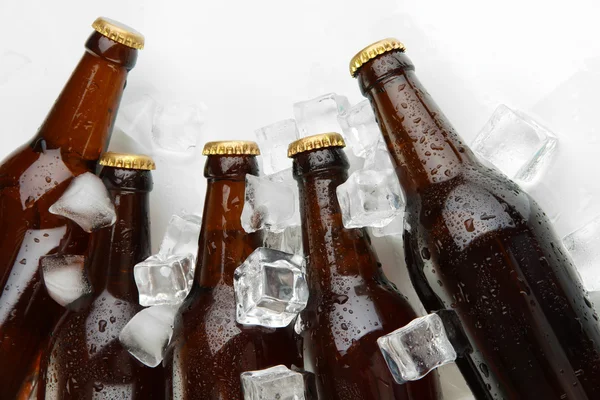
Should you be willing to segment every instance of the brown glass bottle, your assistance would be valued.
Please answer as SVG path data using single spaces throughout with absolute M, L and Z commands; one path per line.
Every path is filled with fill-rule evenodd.
M 61 196 L 73 177 L 88 171 L 94 172 L 96 161 L 107 146 L 128 73 L 134 67 L 137 56 L 137 48 L 141 48 L 143 36 L 109 20 L 99 19 L 94 24 L 95 30 L 86 43 L 86 51 L 35 137 L 27 144 L 13 152 L 0 166 L 0 360 L 0 399 L 13 399 L 23 383 L 25 391 L 31 382 L 23 382 L 28 374 L 35 375 L 39 361 L 38 345 L 44 342 L 63 311 L 61 307 L 49 298 L 41 284 L 38 268 L 39 258 L 60 248 L 66 253 L 83 254 L 88 242 L 88 235 L 75 224 L 48 212 L 48 208 Z M 126 44 L 117 43 L 127 40 Z
M 233 284 L 234 271 L 262 242 L 261 232 L 245 233 L 240 220 L 245 198 L 245 178 L 247 174 L 258 175 L 256 155 L 260 153 L 255 142 L 226 141 L 206 143 L 203 154 L 208 155 L 205 167 L 204 174 L 208 181 L 199 244 L 198 258 L 193 286 L 176 319 L 173 338 L 163 364 L 167 372 L 167 397 L 185 400 L 243 400 L 240 378 L 242 372 L 263 369 L 280 364 L 302 366 L 295 341 L 290 330 L 236 324 L 236 308 Z
M 395 383 L 376 342 L 378 338 L 407 324 L 417 316 L 407 301 L 385 277 L 365 229 L 347 229 L 343 226 L 340 206 L 337 199 L 336 188 L 347 180 L 349 163 L 342 149 L 344 143 L 340 134 L 322 134 L 301 139 L 291 144 L 288 154 L 294 158 L 293 171 L 299 187 L 303 245 L 307 260 L 307 271 L 310 294 L 308 305 L 301 315 L 305 348 L 315 370 L 320 398 L 331 400 L 375 400 L 408 399 L 418 400 L 437 399 L 438 387 L 437 373 L 432 373 L 419 381 L 401 385 Z
M 106 153 L 99 162 L 105 166 L 100 175 L 114 202 L 117 220 L 113 226 L 92 233 L 86 266 L 93 293 L 77 311 L 67 311 L 53 334 L 50 346 L 42 361 L 41 381 L 38 385 L 38 399 L 72 399 L 76 400 L 124 398 L 129 399 L 164 399 L 164 371 L 162 367 L 152 368 L 146 367 L 128 353 L 121 345 L 118 338 L 121 330 L 137 312 L 144 308 L 138 304 L 138 291 L 134 280 L 133 269 L 136 264 L 151 255 L 149 208 L 149 196 L 153 184 L 150 170 L 155 168 L 152 160 L 145 156 Z M 123 167 L 111 167 L 107 165 L 118 165 Z
M 474 372 L 480 375 L 482 388 L 495 398 L 520 399 L 600 399 L 600 333 L 597 318 L 568 256 L 547 217 L 534 200 L 503 175 L 482 165 L 464 144 L 416 77 L 413 65 L 399 42 L 390 38 L 368 47 L 354 59 L 351 68 L 358 79 L 361 91 L 370 100 L 406 196 L 407 226 L 404 234 L 405 252 L 411 279 L 426 308 L 430 311 L 446 308 L 455 310 L 474 349 L 468 366 L 464 364 L 460 367 L 466 376 Z

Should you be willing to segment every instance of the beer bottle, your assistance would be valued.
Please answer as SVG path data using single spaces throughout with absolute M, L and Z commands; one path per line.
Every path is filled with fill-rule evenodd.
M 151 255 L 149 207 L 149 195 L 153 185 L 151 173 L 155 164 L 148 156 L 112 153 L 104 153 L 99 163 L 104 166 L 100 175 L 114 202 L 117 220 L 114 225 L 92 233 L 86 269 L 93 292 L 80 311 L 67 311 L 55 331 L 50 346 L 43 359 L 42 380 L 38 387 L 38 399 L 75 399 L 79 400 L 103 398 L 152 399 L 164 399 L 164 371 L 162 367 L 152 368 L 146 367 L 128 353 L 121 345 L 118 338 L 120 332 L 133 316 L 143 308 L 138 303 L 138 291 L 134 280 L 133 269 L 136 264 Z
M 95 30 L 86 43 L 86 51 L 35 137 L 28 143 L 11 154 L 0 166 L 0 361 L 0 399 L 12 399 L 29 372 L 36 371 L 39 364 L 39 344 L 45 341 L 63 311 L 61 307 L 50 299 L 41 283 L 38 268 L 39 258 L 60 248 L 67 254 L 84 254 L 89 235 L 72 222 L 48 212 L 49 207 L 62 195 L 73 177 L 86 172 L 95 172 L 95 163 L 107 146 L 128 73 L 136 64 L 137 52 L 143 45 L 143 36 L 127 27 L 111 20 L 98 18 L 93 25 Z
M 404 45 L 394 39 L 386 39 L 367 47 L 354 57 L 350 66 L 352 75 L 357 77 L 361 91 L 370 101 L 406 196 L 406 224 L 404 239 L 406 259 L 412 282 L 429 312 L 444 308 L 455 309 L 474 350 L 469 357 L 469 365 L 459 364 L 464 374 L 478 373 L 482 387 L 494 398 L 527 399 L 595 399 L 600 397 L 600 332 L 597 318 L 577 276 L 574 267 L 547 217 L 536 202 L 505 176 L 481 164 L 461 139 L 415 75 L 415 67 L 405 53 Z
M 320 398 L 331 400 L 338 399 L 342 400 L 437 399 L 438 381 L 436 373 L 431 373 L 419 381 L 400 385 L 395 382 L 377 345 L 378 338 L 407 324 L 417 316 L 407 301 L 385 277 L 365 229 L 347 229 L 343 226 L 341 210 L 335 190 L 348 179 L 349 163 L 342 149 L 345 145 L 341 135 L 330 133 L 303 138 L 289 145 L 288 156 L 293 157 L 293 173 L 299 187 L 299 198 L 302 221 L 302 239 L 307 260 L 307 275 L 310 292 L 308 305 L 301 315 L 306 352 L 315 369 Z
M 176 319 L 172 342 L 163 363 L 167 376 L 167 397 L 185 400 L 193 399 L 212 400 L 243 400 L 240 376 L 242 372 L 263 369 L 281 364 L 302 366 L 296 345 L 289 330 L 236 324 L 236 307 L 233 283 L 234 270 L 262 243 L 261 232 L 245 233 L 240 220 L 245 198 L 245 178 L 247 174 L 258 175 L 257 156 L 260 152 L 255 142 L 235 141 L 207 142 L 202 153 L 208 156 L 205 166 L 204 174 L 208 181 L 199 244 L 197 263 L 193 286 Z

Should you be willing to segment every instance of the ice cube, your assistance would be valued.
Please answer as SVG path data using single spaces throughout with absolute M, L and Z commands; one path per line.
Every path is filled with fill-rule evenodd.
M 305 370 L 292 365 L 291 368 L 292 371 L 300 373 L 302 375 L 304 383 L 304 391 L 306 400 L 318 400 L 318 396 L 316 382 L 316 377 L 314 373 Z
M 348 109 L 346 112 L 338 116 L 338 122 L 341 127 L 347 144 L 352 150 L 355 155 L 361 157 L 365 157 L 369 149 L 374 147 L 381 138 L 381 133 L 371 106 L 368 100 L 364 100 Z
M 360 170 L 351 174 L 347 181 L 337 187 L 337 196 L 342 212 L 343 223 L 346 228 L 354 228 L 367 226 L 374 227 L 384 227 L 403 212 L 404 201 L 402 191 L 395 173 L 390 169 L 382 171 L 368 170 Z
M 294 114 L 300 137 L 304 137 L 316 134 L 332 132 L 338 132 L 341 130 L 338 121 L 338 116 L 346 112 L 351 107 L 347 98 L 333 93 L 329 93 L 311 100 L 295 103 L 293 106 Z
M 457 355 L 448 337 L 441 318 L 436 314 L 430 314 L 423 317 L 416 318 L 407 325 L 379 338 L 377 342 L 396 382 L 400 384 L 420 379 L 436 368 L 454 361 Z
M 136 314 L 121 331 L 119 335 L 119 339 L 123 347 L 134 357 L 147 366 L 151 367 L 155 367 L 160 364 L 163 358 L 165 350 L 172 338 L 174 319 L 177 311 L 177 307 L 164 305 L 157 305 L 143 310 Z
M 390 223 L 382 227 L 371 228 L 371 232 L 375 237 L 398 236 L 403 234 L 404 230 L 404 212 L 399 213 Z
M 23 69 L 27 65 L 32 61 L 24 55 L 17 53 L 13 51 L 5 51 L 0 57 L 0 86 L 9 81 L 9 79 L 19 71 Z
M 260 325 L 268 327 L 286 327 L 306 305 L 308 298 L 308 288 L 305 276 L 304 261 L 303 257 L 265 248 L 257 248 L 236 270 L 234 276 L 234 285 L 237 307 L 236 319 L 239 324 Z
M 287 228 L 282 232 L 277 233 L 267 232 L 264 236 L 264 247 L 293 254 L 303 255 L 302 237 L 301 226 L 293 226 Z
M 195 262 L 198 251 L 198 243 L 201 226 L 201 217 L 197 215 L 173 215 L 170 220 L 160 246 L 159 254 L 163 256 L 193 254 L 193 266 L 195 266 Z M 191 272 L 193 276 L 193 267 Z
M 287 156 L 288 145 L 299 138 L 297 127 L 294 119 L 286 119 L 264 127 L 255 131 L 257 142 L 260 148 L 263 161 L 263 171 L 268 175 L 281 171 L 291 166 L 291 161 Z
M 304 385 L 304 379 L 301 373 L 293 371 L 282 365 L 273 367 L 262 370 L 245 372 L 240 375 L 241 379 L 244 396 L 244 400 L 306 400 Z
M 134 276 L 139 294 L 139 303 L 144 306 L 165 305 L 175 305 L 181 303 L 189 293 L 193 282 L 194 258 L 193 254 L 181 255 L 170 255 L 164 256 L 160 254 L 152 256 L 134 266 Z
M 393 169 L 393 166 L 388 149 L 383 139 L 379 139 L 374 145 L 366 150 L 365 157 L 366 157 L 363 169 L 369 170 L 382 171 Z
M 297 195 L 292 186 L 284 183 L 271 180 L 269 177 L 259 177 L 252 175 L 246 175 L 246 184 L 245 201 L 241 216 L 241 221 L 242 225 L 247 232 L 253 232 L 257 230 L 264 229 L 274 232 L 282 232 L 287 226 L 299 225 L 299 220 Z
M 167 105 L 159 105 L 156 110 L 153 121 L 152 132 L 153 143 L 161 150 L 165 150 L 173 152 L 182 153 L 193 151 L 198 144 L 204 119 L 205 106 L 180 103 L 172 103 Z
M 158 104 L 150 95 L 144 94 L 130 100 L 119 108 L 115 125 L 125 134 L 136 142 L 144 147 L 148 153 L 153 149 L 151 137 L 154 116 L 157 110 Z
M 600 291 L 600 217 L 597 217 L 582 227 L 563 238 L 563 242 L 570 254 L 574 262 L 581 277 L 585 289 L 589 291 Z
M 85 257 L 80 255 L 49 255 L 41 258 L 40 261 L 44 283 L 50 297 L 63 307 L 67 307 L 82 297 L 92 293 L 92 288 L 85 269 Z
M 551 159 L 557 144 L 557 139 L 555 135 L 521 112 L 513 110 L 504 105 L 500 105 L 472 143 L 472 149 L 482 157 L 488 160 L 509 177 L 515 179 L 527 182 L 535 179 L 540 175 Z
M 87 172 L 74 178 L 70 185 L 60 198 L 48 209 L 51 213 L 71 219 L 87 232 L 91 232 L 105 227 L 110 226 L 116 222 L 116 215 L 115 210 L 108 192 L 101 179 L 91 173 Z

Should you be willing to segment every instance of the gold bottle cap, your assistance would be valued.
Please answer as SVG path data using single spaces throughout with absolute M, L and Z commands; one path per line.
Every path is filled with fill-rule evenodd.
M 230 140 L 232 141 L 219 141 L 207 142 L 204 147 L 202 154 L 205 155 L 260 155 L 260 150 L 257 143 L 252 141 Z
M 291 143 L 288 148 L 288 157 L 292 157 L 297 154 L 315 149 L 331 147 L 346 147 L 343 137 L 340 133 L 325 133 L 302 138 Z
M 111 19 L 103 17 L 99 17 L 94 22 L 92 26 L 96 31 L 112 40 L 132 48 L 140 50 L 144 48 L 144 44 L 145 40 L 143 35 L 132 28 L 131 28 L 126 25 Z
M 152 158 L 146 155 L 130 154 L 110 152 L 106 152 L 101 157 L 99 161 L 99 165 L 117 168 L 140 170 L 155 170 L 155 164 Z
M 350 73 L 352 77 L 355 77 L 359 68 L 366 63 L 377 56 L 388 52 L 394 50 L 406 51 L 404 44 L 395 38 L 388 38 L 376 42 L 366 47 L 357 53 L 352 59 L 350 63 Z

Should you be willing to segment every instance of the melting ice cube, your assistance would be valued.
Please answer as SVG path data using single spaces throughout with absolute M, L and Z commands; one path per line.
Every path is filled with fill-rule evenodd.
M 85 295 L 91 294 L 92 288 L 87 276 L 85 269 L 85 257 L 80 255 L 50 255 L 42 257 L 40 261 L 44 283 L 51 298 L 64 307 L 68 306 Z
M 381 133 L 371 106 L 368 100 L 364 100 L 350 108 L 342 114 L 338 116 L 338 121 L 342 129 L 346 142 L 356 156 L 365 157 L 370 149 L 374 147 L 381 138 Z
M 262 155 L 264 172 L 268 175 L 275 173 L 290 167 L 291 161 L 287 156 L 288 145 L 299 138 L 295 120 L 293 119 L 286 119 L 256 130 L 255 133 Z
M 298 372 L 290 370 L 282 365 L 273 367 L 262 370 L 245 372 L 240 375 L 241 379 L 245 400 L 306 400 L 303 375 Z
M 153 121 L 152 136 L 154 144 L 160 149 L 180 153 L 184 153 L 195 148 L 198 144 L 204 119 L 203 114 L 206 108 L 204 105 L 196 105 L 180 103 L 173 103 L 165 106 L 159 105 L 156 110 Z
M 310 136 L 311 135 L 332 132 L 340 132 L 340 127 L 338 120 L 338 116 L 346 112 L 351 107 L 347 98 L 333 93 L 329 93 L 310 100 L 296 103 L 293 105 L 294 113 L 300 137 Z
M 402 191 L 395 173 L 390 169 L 382 171 L 368 170 L 360 170 L 352 174 L 344 184 L 337 186 L 337 196 L 342 212 L 343 223 L 346 228 L 354 228 L 367 226 L 380 228 L 388 224 L 403 212 L 404 201 Z
M 377 237 L 394 236 L 398 236 L 403 234 L 404 230 L 404 213 L 402 212 L 396 216 L 390 223 L 382 227 L 375 227 L 371 229 L 373 236 Z
M 363 169 L 367 170 L 384 171 L 388 170 L 393 169 L 393 166 L 388 149 L 383 139 L 379 139 L 373 146 L 368 148 L 365 153 L 365 157 L 366 157 Z
M 591 292 L 596 291 L 600 291 L 600 217 L 597 217 L 582 227 L 563 238 L 563 242 L 570 254 L 574 262 L 581 277 L 585 289 Z
M 535 179 L 541 172 L 550 160 L 557 145 L 557 139 L 554 134 L 541 126 L 531 118 L 520 112 L 512 110 L 504 105 L 500 105 L 472 143 L 472 149 L 481 156 L 490 162 L 511 178 L 527 182 Z
M 151 135 L 154 116 L 158 107 L 158 103 L 149 95 L 143 95 L 129 101 L 121 106 L 118 113 L 115 125 L 124 133 L 146 149 L 146 151 L 152 151 L 152 146 Z
M 194 215 L 187 215 L 181 216 L 177 215 L 173 215 L 170 220 L 160 246 L 159 254 L 163 256 L 192 254 L 195 262 L 198 251 L 198 242 L 201 226 L 201 217 Z M 194 262 L 191 273 L 193 275 Z
M 238 323 L 252 325 L 260 325 L 268 327 L 286 327 L 306 305 L 308 300 L 308 286 L 305 278 L 304 261 L 303 257 L 265 248 L 258 248 L 236 269 L 234 277 L 234 285 L 237 306 L 236 319 Z
M 457 355 L 448 337 L 441 318 L 436 314 L 430 314 L 423 317 L 417 318 L 407 325 L 379 338 L 377 342 L 396 382 L 400 384 L 420 379 L 426 375 L 435 368 L 454 361 Z
M 155 367 L 162 361 L 166 347 L 167 347 L 172 337 L 174 320 L 178 307 L 162 305 L 164 306 L 155 306 L 142 310 L 133 317 L 122 330 L 119 335 L 119 339 L 124 348 L 134 357 L 147 366 L 151 367 Z
M 108 192 L 101 179 L 91 173 L 87 172 L 76 177 L 61 197 L 48 209 L 51 213 L 71 219 L 87 232 L 91 232 L 105 227 L 110 226 L 116 222 L 116 217 L 115 210 Z
M 165 305 L 175 305 L 181 303 L 189 293 L 193 280 L 193 272 L 194 258 L 193 254 L 161 256 L 160 254 L 151 256 L 134 267 L 134 275 L 139 294 L 139 303 L 144 306 Z
M 302 235 L 301 226 L 293 226 L 287 228 L 282 232 L 278 233 L 268 232 L 264 235 L 264 247 L 293 254 L 303 255 Z
M 290 183 L 284 176 L 291 175 L 291 170 L 285 170 L 267 177 L 259 177 L 252 175 L 246 175 L 246 184 L 245 201 L 241 217 L 241 221 L 242 225 L 247 232 L 253 232 L 257 230 L 264 229 L 274 232 L 282 232 L 286 227 L 299 225 L 300 219 L 298 209 L 298 194 L 297 186 Z

